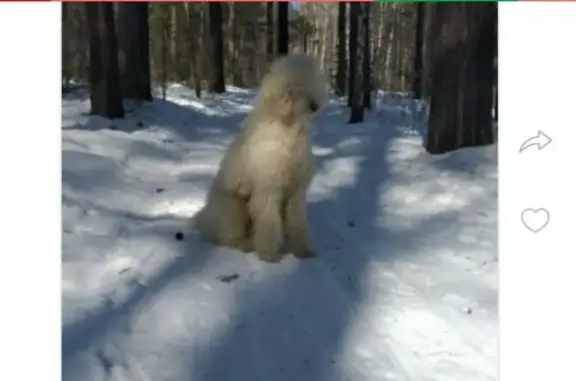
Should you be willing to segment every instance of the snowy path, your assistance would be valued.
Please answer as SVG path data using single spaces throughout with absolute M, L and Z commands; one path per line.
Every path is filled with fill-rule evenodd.
M 123 380 L 146 381 L 214 380 L 219 381 L 367 381 L 384 380 L 485 381 L 497 379 L 497 147 L 464 150 L 435 158 L 424 153 L 420 134 L 411 131 L 410 117 L 402 100 L 390 96 L 363 125 L 347 125 L 347 111 L 334 101 L 318 119 L 314 134 L 317 173 L 309 197 L 311 232 L 318 258 L 301 262 L 290 256 L 273 265 L 258 262 L 254 256 L 211 246 L 192 236 L 180 243 L 173 238 L 188 216 L 200 207 L 216 167 L 252 100 L 253 93 L 235 88 L 217 101 L 197 102 L 189 89 L 172 86 L 168 102 L 153 102 L 112 127 L 108 121 L 84 116 L 89 103 L 71 98 L 63 100 L 63 379 L 67 381 Z

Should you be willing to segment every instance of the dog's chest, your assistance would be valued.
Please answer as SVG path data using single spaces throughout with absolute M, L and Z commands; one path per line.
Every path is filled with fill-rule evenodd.
M 295 139 L 282 139 L 277 136 L 271 139 L 261 140 L 256 144 L 250 145 L 251 149 L 251 163 L 249 171 L 261 172 L 264 169 L 262 173 L 267 173 L 266 177 L 271 176 L 284 189 L 286 193 L 292 193 L 296 187 L 306 186 L 310 181 L 312 176 L 313 158 L 310 148 L 309 140 L 305 137 L 299 137 Z
M 291 146 L 286 146 L 285 157 L 285 161 L 282 169 L 286 172 L 281 177 L 285 179 L 285 185 L 287 193 L 292 193 L 293 188 L 302 186 L 307 187 L 307 185 L 310 181 L 312 176 L 312 169 L 314 165 L 313 158 L 308 141 L 306 139 L 302 139 Z

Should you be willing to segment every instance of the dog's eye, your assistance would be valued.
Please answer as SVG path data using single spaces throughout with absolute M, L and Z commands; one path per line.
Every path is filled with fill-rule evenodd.
M 312 112 L 316 112 L 319 108 L 318 104 L 316 102 L 312 101 L 310 101 L 309 106 L 309 107 Z

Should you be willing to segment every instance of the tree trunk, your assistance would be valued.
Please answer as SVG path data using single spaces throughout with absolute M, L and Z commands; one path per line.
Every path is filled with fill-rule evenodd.
M 393 52 L 394 42 L 396 35 L 396 31 L 395 22 L 389 22 L 387 28 L 389 32 L 387 34 L 386 53 L 384 67 L 384 77 L 385 87 L 388 88 L 392 87 L 394 77 L 392 64 L 393 60 Z M 395 16 L 397 4 L 391 2 L 390 8 L 393 19 L 395 20 Z
M 475 69 L 478 88 L 477 99 L 477 108 L 479 111 L 479 116 L 477 120 L 480 125 L 488 124 L 489 137 L 480 136 L 480 140 L 489 138 L 489 142 L 483 144 L 489 144 L 493 143 L 493 113 L 495 101 L 494 92 L 494 88 L 497 83 L 497 77 L 495 67 L 495 61 L 497 54 L 497 32 L 498 14 L 496 4 L 491 4 L 494 6 L 478 12 L 486 12 L 480 13 L 481 21 L 478 33 L 477 49 L 473 58 L 476 62 Z M 489 110 L 488 116 L 483 116 L 482 112 L 487 109 Z M 481 131 L 479 135 L 484 135 Z
M 275 56 L 274 47 L 274 3 L 269 1 L 266 5 L 266 49 L 267 59 L 268 63 L 272 62 Z
M 148 3 L 144 2 L 135 2 L 133 3 L 118 3 L 118 19 L 119 31 L 118 36 L 120 59 L 120 67 L 122 90 L 123 96 L 128 99 L 150 101 L 152 101 L 150 77 L 150 59 L 148 13 Z
M 378 12 L 376 13 L 378 18 L 378 32 L 376 37 L 376 41 L 374 45 L 374 53 L 372 58 L 373 66 L 373 74 L 375 82 L 377 88 L 383 88 L 383 82 L 381 73 L 383 69 L 379 66 L 382 66 L 383 54 L 384 51 L 382 42 L 384 37 L 384 27 L 385 23 L 382 10 L 382 4 L 386 3 L 382 3 L 378 5 Z
M 346 2 L 339 2 L 338 5 L 338 51 L 338 55 L 336 83 L 336 90 L 339 96 L 343 96 L 346 92 Z
M 364 45 L 362 61 L 363 63 L 363 90 L 362 105 L 364 108 L 371 109 L 371 80 L 372 72 L 371 68 L 370 47 L 370 17 L 371 3 L 368 2 L 362 5 L 364 9 L 363 16 L 363 31 Z
M 329 44 L 329 37 L 327 36 L 328 32 L 329 22 L 329 17 L 324 15 L 324 22 L 322 25 L 319 35 L 319 41 L 321 41 L 320 46 L 319 60 L 321 68 L 324 72 L 328 72 L 326 57 L 327 52 L 327 48 Z
M 359 17 L 360 12 L 359 5 L 351 2 L 349 4 L 349 57 L 348 80 L 348 106 L 352 108 L 353 99 L 356 95 L 354 93 L 356 89 L 355 85 L 356 81 L 357 68 L 358 32 Z
M 185 82 L 189 80 L 190 76 L 190 61 L 186 59 L 188 52 L 186 48 L 187 30 L 187 18 L 184 3 L 180 2 L 181 3 L 173 3 L 173 8 L 175 8 L 176 52 L 176 57 L 174 68 L 177 82 Z
M 118 49 L 115 29 L 113 3 L 86 3 L 85 6 L 90 48 L 90 86 L 91 114 L 98 115 L 108 118 L 120 118 L 124 117 L 118 65 Z
M 212 45 L 212 55 L 213 63 L 212 76 L 210 86 L 211 93 L 223 93 L 227 90 L 225 89 L 224 66 L 223 32 L 222 27 L 223 18 L 222 17 L 222 4 L 217 2 L 209 2 L 209 11 L 210 29 Z
M 403 42 L 402 35 L 401 19 L 402 9 L 402 5 L 398 3 L 398 7 L 396 8 L 394 25 L 396 38 L 394 38 L 393 42 L 394 46 L 393 55 L 394 60 L 393 63 L 394 70 L 392 76 L 396 79 L 394 87 L 397 91 L 403 91 L 403 72 L 401 54 Z
M 350 61 L 351 65 L 350 76 L 352 80 L 350 92 L 351 94 L 350 100 L 351 106 L 351 111 L 349 123 L 358 123 L 363 122 L 364 112 L 362 105 L 362 87 L 363 77 L 361 68 L 363 68 L 363 57 L 364 49 L 363 45 L 364 37 L 364 21 L 366 10 L 366 3 L 361 3 L 355 2 L 350 4 L 350 37 L 351 43 L 350 48 Z
M 237 64 L 235 52 L 235 47 L 237 43 L 236 37 L 236 8 L 234 2 L 230 2 L 228 5 L 228 15 L 227 28 L 228 34 L 224 38 L 227 42 L 226 47 L 227 51 L 226 53 L 227 59 L 225 63 L 225 72 L 227 82 L 229 82 L 233 85 L 237 85 L 236 84 L 234 76 L 235 68 Z
M 168 21 L 169 29 L 168 38 L 167 40 L 169 48 L 168 49 L 168 60 L 167 81 L 177 81 L 178 79 L 176 75 L 176 72 L 178 64 L 177 43 L 177 36 L 178 32 L 177 27 L 177 3 L 168 3 L 169 15 Z
M 426 149 L 430 154 L 439 154 L 465 147 L 493 144 L 492 119 L 493 86 L 494 78 L 494 60 L 496 41 L 497 6 L 493 3 L 435 3 L 436 13 L 433 28 L 435 41 L 433 57 L 431 106 L 428 138 Z
M 425 4 L 421 2 L 416 4 L 416 14 L 415 47 L 413 67 L 413 78 L 412 91 L 415 99 L 422 99 L 423 69 L 423 56 L 424 34 Z
M 493 95 L 494 101 L 494 120 L 498 122 L 498 70 L 496 66 L 494 76 L 495 81 L 494 90 L 494 97 Z
M 195 94 L 200 100 L 202 87 L 201 66 L 200 51 L 198 45 L 201 40 L 198 36 L 198 30 L 202 31 L 202 25 L 201 21 L 202 15 L 202 7 L 194 8 L 194 4 L 186 2 L 184 3 L 187 19 L 187 37 L 189 53 L 191 58 L 191 74 L 194 85 Z
M 426 3 L 424 13 L 424 30 L 423 53 L 423 75 L 422 79 L 423 83 L 423 88 L 422 99 L 428 99 L 431 93 L 432 79 L 432 58 L 434 38 L 432 28 L 435 15 L 435 7 L 433 3 Z
M 167 87 L 169 68 L 169 60 L 170 54 L 169 50 L 170 50 L 169 44 L 171 31 L 171 27 L 170 8 L 164 8 L 163 11 L 162 24 L 161 47 L 161 79 L 162 99 L 166 101 L 167 95 Z
M 62 46 L 62 75 L 63 83 L 62 92 L 65 93 L 70 90 L 71 68 L 71 58 L 70 45 L 69 40 L 64 36 L 68 36 L 70 33 L 68 18 L 68 3 L 64 2 L 62 4 L 62 40 L 61 38 Z
M 498 36 L 497 26 L 498 22 L 496 20 L 494 34 L 495 36 L 493 42 L 495 44 L 494 77 L 494 119 L 496 121 L 498 121 L 498 86 L 499 82 L 498 75 L 498 47 L 497 34 Z M 497 14 L 496 17 L 497 19 Z
M 283 1 L 277 3 L 277 39 L 277 48 L 279 56 L 287 55 L 289 50 L 288 20 L 288 2 Z

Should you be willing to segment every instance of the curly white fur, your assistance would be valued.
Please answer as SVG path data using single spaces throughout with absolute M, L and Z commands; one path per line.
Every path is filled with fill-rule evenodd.
M 300 259 L 313 256 L 309 241 L 306 206 L 306 193 L 314 173 L 314 164 L 310 146 L 309 125 L 314 114 L 324 104 L 327 92 L 327 82 L 317 63 L 313 58 L 303 55 L 288 55 L 275 62 L 263 80 L 254 108 L 241 125 L 241 130 L 225 154 L 207 197 L 206 204 L 191 220 L 191 224 L 206 238 L 215 243 L 239 249 L 246 252 L 255 251 L 262 261 L 273 262 L 279 261 L 281 252 L 291 252 Z

